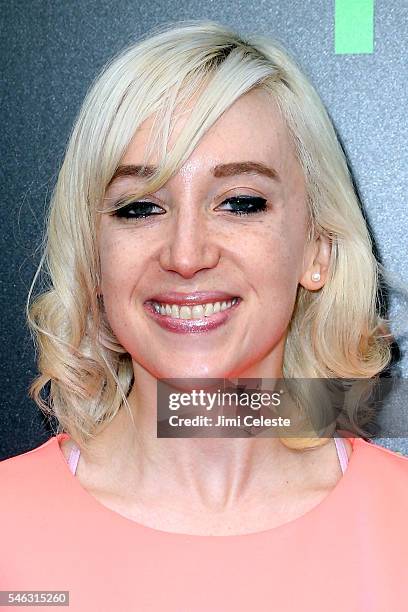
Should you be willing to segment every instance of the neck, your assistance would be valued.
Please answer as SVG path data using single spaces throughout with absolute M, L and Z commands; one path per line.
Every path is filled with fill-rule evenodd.
M 103 487 L 115 494 L 138 495 L 155 495 L 160 486 L 160 494 L 189 500 L 194 507 L 218 510 L 226 510 L 246 503 L 255 496 L 265 496 L 268 492 L 273 495 L 289 485 L 303 487 L 309 469 L 310 475 L 315 468 L 310 461 L 311 453 L 302 453 L 287 448 L 276 438 L 157 438 L 157 413 L 156 409 L 157 393 L 157 380 L 135 364 L 135 382 L 128 398 L 131 413 L 123 406 L 116 416 L 97 436 L 88 453 L 84 453 L 85 460 Z M 247 373 L 244 378 L 252 378 L 261 373 Z M 280 370 L 274 378 L 282 378 Z

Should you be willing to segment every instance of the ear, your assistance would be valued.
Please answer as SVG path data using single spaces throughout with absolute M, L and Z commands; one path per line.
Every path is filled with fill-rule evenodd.
M 331 251 L 331 243 L 328 237 L 321 234 L 308 244 L 305 251 L 303 272 L 299 282 L 302 286 L 311 291 L 319 290 L 325 284 L 330 261 Z

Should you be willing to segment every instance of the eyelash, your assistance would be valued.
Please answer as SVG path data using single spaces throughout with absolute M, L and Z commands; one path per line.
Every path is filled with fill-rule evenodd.
M 133 219 L 139 220 L 154 215 L 164 214 L 162 213 L 148 213 L 145 209 L 151 209 L 155 207 L 160 208 L 156 204 L 146 201 L 137 201 L 129 203 L 111 214 L 113 216 L 128 220 Z M 238 205 L 243 203 L 244 205 L 253 207 L 252 209 L 242 210 L 231 210 L 232 214 L 239 216 L 246 216 L 254 214 L 258 214 L 266 211 L 267 207 L 267 200 L 261 197 L 241 195 L 228 198 L 221 203 L 224 204 L 226 203 Z M 129 213 L 132 209 L 136 209 L 138 206 L 143 210 L 135 215 Z M 120 201 L 117 206 L 121 206 Z

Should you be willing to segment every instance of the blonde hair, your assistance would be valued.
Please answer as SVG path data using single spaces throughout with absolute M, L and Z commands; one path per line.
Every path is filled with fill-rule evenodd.
M 300 286 L 285 346 L 283 373 L 286 378 L 372 378 L 390 363 L 390 346 L 377 301 L 380 269 L 352 182 L 345 157 L 325 108 L 313 87 L 279 43 L 265 36 L 254 35 L 244 38 L 228 28 L 211 20 L 182 22 L 162 26 L 127 48 L 107 64 L 88 92 L 72 132 L 47 216 L 44 252 L 29 293 L 26 307 L 28 323 L 37 347 L 39 375 L 30 386 L 29 394 L 44 412 L 56 416 L 61 431 L 67 431 L 82 447 L 117 414 L 131 389 L 133 374 L 131 357 L 115 338 L 105 317 L 97 292 L 100 276 L 97 244 L 98 210 L 106 189 L 135 132 L 146 118 L 155 113 L 148 156 L 155 147 L 162 153 L 157 172 L 149 180 L 143 193 L 154 191 L 164 184 L 189 156 L 207 130 L 234 101 L 254 88 L 266 89 L 277 104 L 292 138 L 305 178 L 310 216 L 310 237 L 319 233 L 330 238 L 332 249 L 327 282 L 321 290 L 312 292 Z M 198 90 L 199 96 L 187 125 L 172 149 L 167 151 L 168 137 L 178 108 L 182 109 Z M 284 443 L 295 448 L 314 447 L 327 439 L 286 439 Z M 46 284 L 30 304 L 31 297 L 41 270 Z M 50 386 L 47 402 L 40 395 L 48 382 Z

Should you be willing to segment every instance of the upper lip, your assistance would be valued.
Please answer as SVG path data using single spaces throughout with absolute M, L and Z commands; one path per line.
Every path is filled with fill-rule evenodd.
M 203 291 L 190 293 L 170 292 L 157 294 L 147 300 L 161 303 L 183 305 L 211 303 L 222 301 L 227 301 L 231 300 L 235 297 L 240 297 L 235 294 L 231 294 L 227 292 L 213 291 L 209 292 Z

